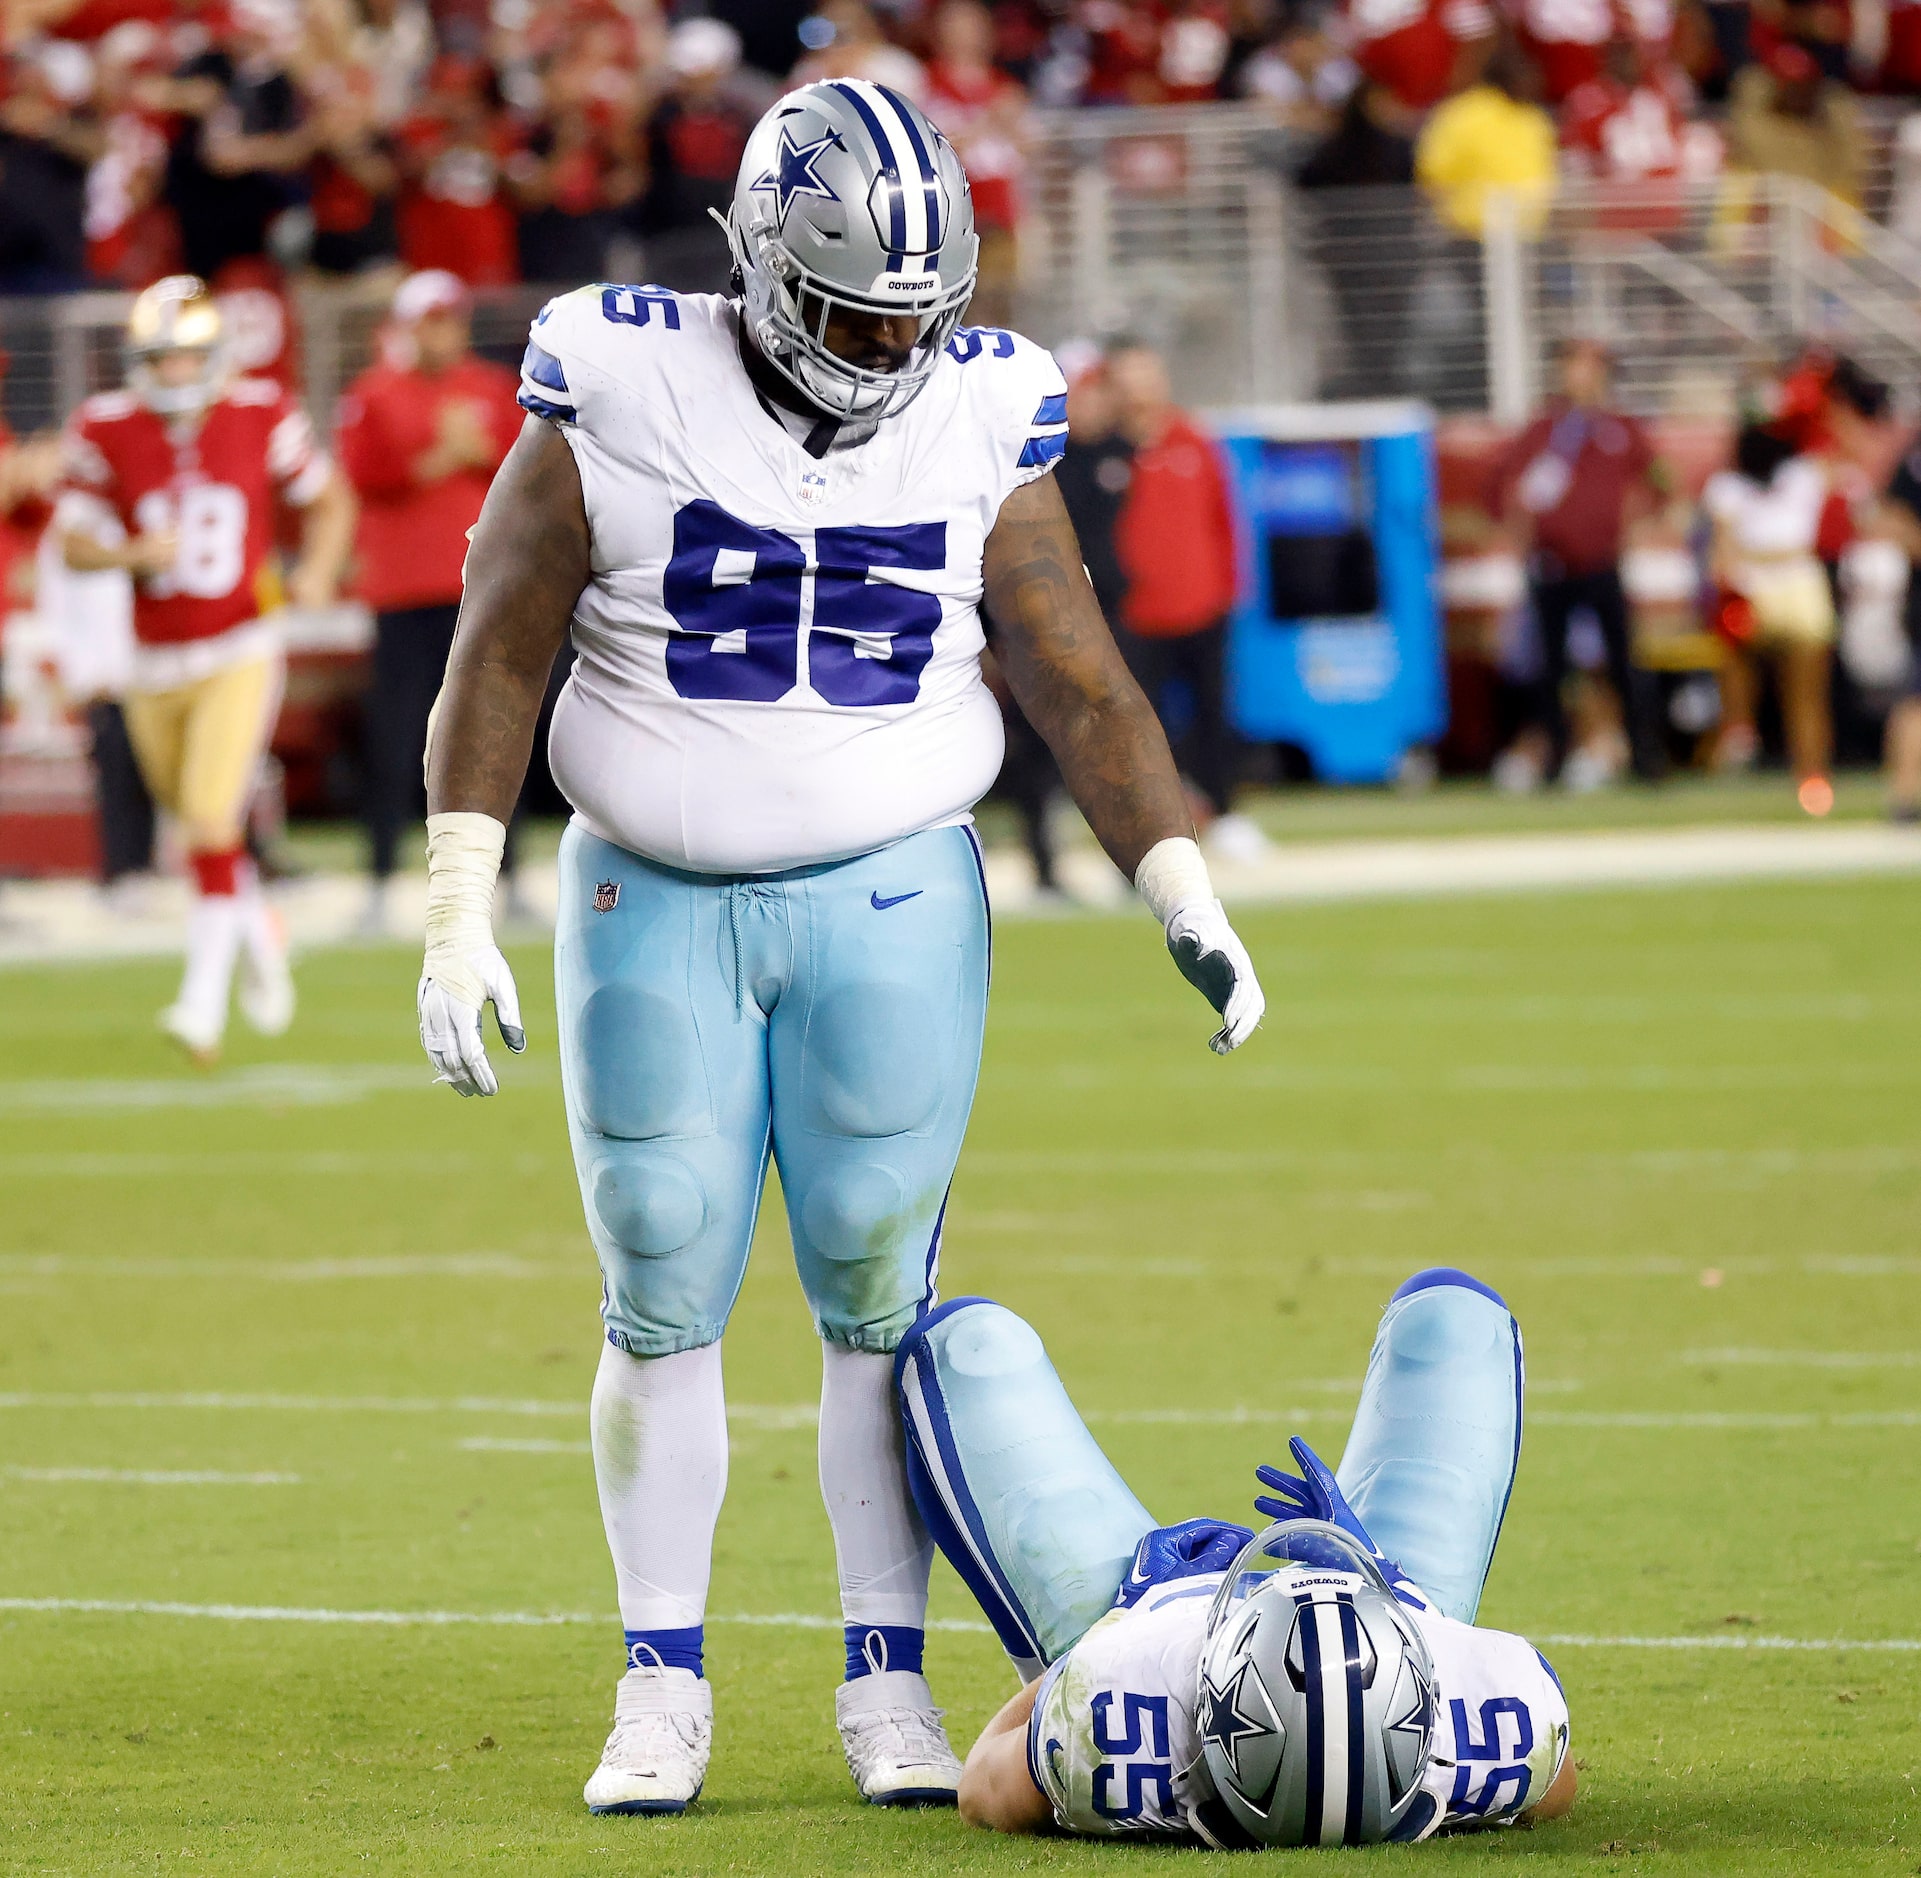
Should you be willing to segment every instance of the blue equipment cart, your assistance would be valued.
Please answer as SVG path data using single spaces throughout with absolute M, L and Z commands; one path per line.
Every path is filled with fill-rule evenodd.
M 1391 781 L 1409 747 L 1439 737 L 1446 720 L 1431 410 L 1412 401 L 1244 407 L 1206 414 L 1226 456 L 1241 531 L 1242 599 L 1231 618 L 1228 707 L 1237 730 L 1250 741 L 1294 743 L 1305 750 L 1318 777 L 1336 783 Z

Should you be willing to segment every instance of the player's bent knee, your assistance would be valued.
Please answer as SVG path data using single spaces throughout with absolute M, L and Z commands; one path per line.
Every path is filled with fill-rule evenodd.
M 991 1299 L 963 1296 L 941 1304 L 918 1318 L 896 1348 L 894 1374 L 897 1391 L 904 1388 L 908 1367 L 923 1364 L 956 1370 L 969 1375 L 1007 1375 L 1029 1368 L 1046 1353 L 1036 1333 L 1019 1316 Z
M 1484 1282 L 1457 1268 L 1435 1267 L 1417 1273 L 1402 1284 L 1394 1293 L 1391 1302 L 1398 1302 L 1426 1291 L 1452 1288 L 1465 1290 L 1487 1299 L 1505 1311 L 1507 1307 L 1504 1298 Z
M 962 1297 L 941 1304 L 918 1321 L 904 1338 L 896 1363 L 897 1379 L 909 1364 L 924 1356 L 956 1374 L 991 1379 L 1025 1372 L 1046 1361 L 1045 1347 L 1032 1327 L 1010 1309 L 988 1298 Z
M 1490 1288 L 1462 1273 L 1444 1267 L 1420 1274 L 1397 1291 L 1382 1332 L 1386 1348 L 1396 1362 L 1421 1367 L 1481 1360 L 1513 1338 L 1512 1319 L 1505 1302 Z
M 901 1171 L 878 1163 L 848 1163 L 818 1171 L 797 1196 L 794 1211 L 799 1271 L 821 1335 L 828 1342 L 853 1350 L 891 1354 L 919 1317 L 929 1289 L 930 1251 L 941 1195 L 914 1194 Z
M 839 1165 L 816 1175 L 801 1197 L 799 1209 L 802 1227 L 810 1247 L 824 1259 L 840 1264 L 887 1258 L 894 1251 L 911 1219 L 906 1184 L 896 1169 L 870 1162 Z
M 684 1161 L 658 1148 L 611 1143 L 615 1150 L 602 1156 L 594 1167 L 588 1197 L 601 1230 L 623 1252 L 645 1258 L 664 1258 L 691 1243 L 706 1224 L 707 1210 L 703 1189 L 695 1173 Z

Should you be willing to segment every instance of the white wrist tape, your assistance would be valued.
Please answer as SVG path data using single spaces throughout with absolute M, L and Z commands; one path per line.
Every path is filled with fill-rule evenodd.
M 506 829 L 495 817 L 475 812 L 443 812 L 428 817 L 428 902 L 425 935 L 426 971 L 449 992 L 478 1007 L 486 999 L 479 976 L 467 962 L 472 953 L 493 948 L 492 910 L 494 891 L 504 852 Z
M 1188 838 L 1166 838 L 1155 844 L 1140 861 L 1134 877 L 1134 887 L 1164 927 L 1181 907 L 1198 902 L 1211 902 L 1216 898 L 1204 857 L 1195 841 Z

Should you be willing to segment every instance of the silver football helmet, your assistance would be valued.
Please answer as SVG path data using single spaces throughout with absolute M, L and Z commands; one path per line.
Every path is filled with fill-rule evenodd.
M 1369 1553 L 1337 1525 L 1300 1518 L 1269 1526 L 1243 1549 L 1215 1597 L 1199 1670 L 1198 1715 L 1207 1772 L 1236 1829 L 1262 1845 L 1359 1844 L 1387 1840 L 1415 1806 L 1429 1756 L 1435 1706 L 1434 1668 L 1425 1643 Z
M 904 409 L 925 385 L 974 290 L 979 251 L 967 178 L 955 151 L 914 104 L 890 89 L 859 79 L 834 79 L 805 86 L 780 99 L 764 116 L 747 142 L 725 226 L 737 265 L 746 323 L 762 354 L 809 402 L 830 416 L 874 422 Z M 826 330 L 835 309 L 915 317 L 919 329 L 913 352 L 897 372 L 849 363 L 827 349 Z

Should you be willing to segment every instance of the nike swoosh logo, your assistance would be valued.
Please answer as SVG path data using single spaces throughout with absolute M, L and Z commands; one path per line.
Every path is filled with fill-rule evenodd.
M 870 904 L 874 910 L 881 911 L 895 906 L 920 895 L 925 890 L 916 890 L 883 899 L 876 889 L 870 896 Z

